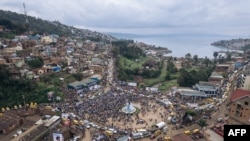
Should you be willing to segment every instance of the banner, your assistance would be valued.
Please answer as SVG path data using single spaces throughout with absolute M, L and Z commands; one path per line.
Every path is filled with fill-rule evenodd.
M 53 133 L 53 141 L 64 141 L 63 135 L 60 133 Z

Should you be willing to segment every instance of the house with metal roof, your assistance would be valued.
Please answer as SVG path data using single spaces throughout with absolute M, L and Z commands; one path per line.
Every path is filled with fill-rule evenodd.
M 178 88 L 180 89 L 176 89 L 175 91 L 180 94 L 182 101 L 186 101 L 184 100 L 192 98 L 191 99 L 193 100 L 194 104 L 197 99 L 198 97 L 199 99 L 208 97 L 208 95 L 204 92 L 197 91 L 197 90 L 181 88 L 182 89 Z
M 200 81 L 199 83 L 195 84 L 195 89 L 201 92 L 203 92 L 208 95 L 212 96 L 213 95 L 217 95 L 219 92 L 218 87 L 217 87 L 213 84 L 208 82 L 204 82 Z
M 76 81 L 68 84 L 68 88 L 78 90 L 79 89 L 88 88 L 98 83 L 99 81 L 96 79 L 90 78 L 86 78 L 88 79 L 84 79 L 80 81 Z

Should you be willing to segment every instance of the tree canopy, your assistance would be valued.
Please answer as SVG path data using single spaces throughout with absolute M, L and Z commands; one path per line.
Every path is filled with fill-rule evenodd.
M 213 70 L 213 67 L 208 67 L 204 69 L 194 70 L 188 71 L 184 69 L 180 69 L 179 74 L 179 78 L 178 76 L 177 82 L 180 86 L 187 87 L 191 87 L 196 83 L 200 81 L 207 81 L 207 80 L 211 74 Z
M 142 56 L 146 56 L 145 55 L 142 49 L 138 47 L 133 44 L 133 40 L 120 40 L 112 42 L 113 46 L 114 44 L 113 54 L 115 54 L 115 56 L 119 54 L 120 54 L 129 59 L 137 59 Z M 130 45 L 131 43 L 132 45 Z
M 0 85 L 0 107 L 11 107 L 15 105 L 19 105 L 19 104 L 23 105 L 25 100 L 25 103 L 35 102 L 38 103 L 44 103 L 48 102 L 47 93 L 52 90 L 55 94 L 55 96 L 61 96 L 62 99 L 64 97 L 56 87 L 47 86 L 42 84 L 39 84 L 35 81 L 31 80 L 17 79 L 11 78 L 11 74 L 5 65 L 0 65 L 0 80 L 1 78 Z
M 43 59 L 41 57 L 37 57 L 35 58 L 30 59 L 32 60 L 27 61 L 27 64 L 32 68 L 38 68 L 43 66 L 44 64 Z

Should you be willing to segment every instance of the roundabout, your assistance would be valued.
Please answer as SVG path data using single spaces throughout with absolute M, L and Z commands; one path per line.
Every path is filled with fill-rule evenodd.
M 134 114 L 132 113 L 136 112 L 137 108 L 136 110 L 136 107 L 133 106 L 130 101 L 127 100 L 126 104 L 127 105 L 122 108 L 122 112 L 126 113 L 127 114 Z

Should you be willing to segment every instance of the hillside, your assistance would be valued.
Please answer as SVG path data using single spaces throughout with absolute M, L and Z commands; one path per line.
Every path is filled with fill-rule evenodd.
M 60 36 L 74 36 L 89 39 L 98 41 L 103 40 L 113 39 L 115 38 L 108 35 L 105 35 L 101 33 L 91 31 L 87 29 L 82 29 L 76 28 L 72 26 L 68 26 L 59 22 L 60 21 L 51 21 L 45 20 L 27 15 L 28 18 L 30 31 L 32 31 L 32 33 L 45 34 L 43 33 L 52 34 L 57 34 Z M 20 14 L 15 12 L 0 10 L 0 21 L 10 21 L 16 27 L 21 28 L 25 28 L 25 18 L 24 14 Z
M 222 47 L 230 49 L 243 50 L 244 50 L 245 47 L 250 45 L 250 39 L 245 39 L 239 38 L 239 39 L 223 40 L 217 41 L 210 44 L 214 46 Z

